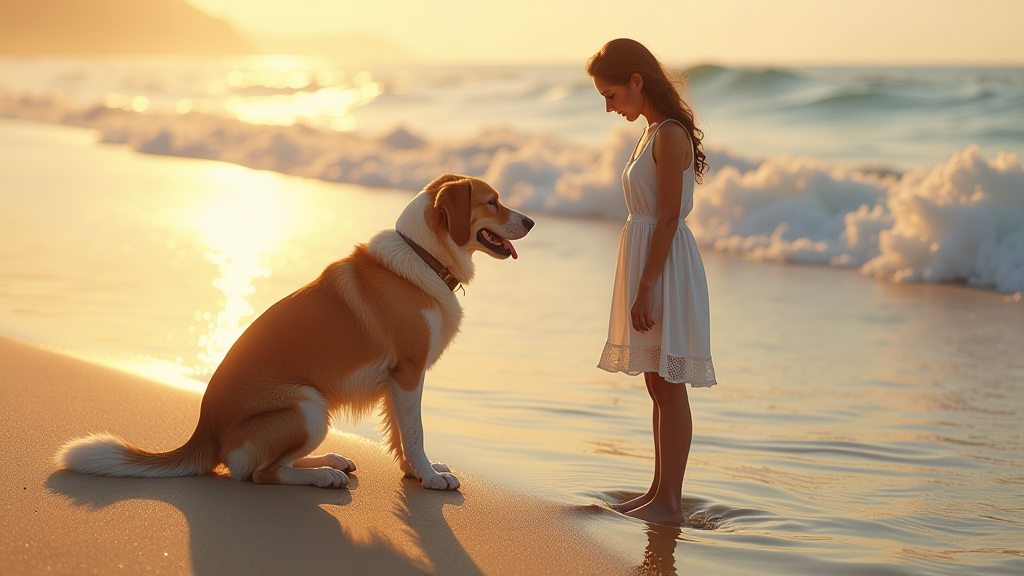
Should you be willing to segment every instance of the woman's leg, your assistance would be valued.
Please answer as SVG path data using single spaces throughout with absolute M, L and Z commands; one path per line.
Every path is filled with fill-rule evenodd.
M 646 504 L 653 498 L 659 484 L 661 467 L 660 463 L 659 418 L 659 410 L 653 390 L 649 373 L 644 372 L 644 376 L 647 388 L 652 400 L 653 410 L 653 432 L 655 455 L 654 477 L 650 488 L 646 493 L 638 497 L 611 507 L 621 513 L 626 513 Z
M 647 503 L 629 512 L 630 516 L 658 523 L 682 524 L 686 521 L 681 504 L 682 487 L 692 439 L 692 420 L 686 385 L 666 382 L 659 374 L 651 373 L 650 377 L 652 394 L 655 398 L 655 404 L 659 411 L 659 428 L 657 433 L 659 452 L 660 475 L 658 484 L 652 499 Z

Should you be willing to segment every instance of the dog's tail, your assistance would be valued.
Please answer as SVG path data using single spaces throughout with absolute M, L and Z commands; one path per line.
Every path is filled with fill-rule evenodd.
M 57 452 L 54 459 L 58 466 L 80 473 L 124 477 L 172 477 L 202 475 L 210 472 L 219 464 L 216 445 L 201 422 L 191 438 L 179 448 L 166 452 L 152 452 L 141 449 L 116 436 L 104 433 L 91 435 L 70 441 Z

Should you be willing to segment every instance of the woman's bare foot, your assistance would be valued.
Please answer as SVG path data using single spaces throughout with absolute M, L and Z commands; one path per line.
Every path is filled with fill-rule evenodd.
M 682 511 L 674 511 L 670 510 L 654 500 L 628 512 L 625 512 L 626 515 L 653 523 L 665 525 L 682 526 L 688 523 L 686 517 Z
M 646 493 L 635 498 L 619 504 L 612 505 L 610 508 L 620 513 L 625 514 L 642 506 L 648 503 L 653 499 L 653 495 L 649 493 Z

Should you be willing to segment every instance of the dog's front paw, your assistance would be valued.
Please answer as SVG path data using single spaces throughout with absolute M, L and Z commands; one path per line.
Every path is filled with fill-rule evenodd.
M 450 473 L 446 472 L 439 473 L 441 474 L 436 473 L 425 476 L 419 480 L 424 488 L 435 490 L 456 490 L 460 487 L 460 483 L 457 477 Z

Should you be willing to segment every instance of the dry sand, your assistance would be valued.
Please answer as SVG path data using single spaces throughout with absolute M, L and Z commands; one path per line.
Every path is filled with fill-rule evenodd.
M 7 574 L 338 574 L 625 574 L 626 566 L 583 532 L 586 511 L 517 495 L 461 472 L 463 489 L 454 493 L 423 490 L 416 481 L 401 478 L 397 465 L 374 443 L 346 435 L 330 434 L 321 449 L 352 457 L 359 467 L 348 489 L 256 485 L 216 475 L 168 479 L 113 478 L 81 475 L 57 469 L 51 458 L 65 441 L 87 433 L 109 431 L 147 449 L 172 449 L 189 437 L 199 414 L 199 395 L 9 340 L 0 338 L 0 422 L 2 426 L 0 573 Z

